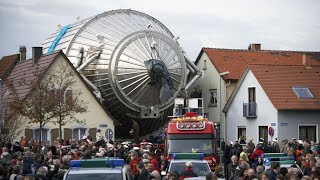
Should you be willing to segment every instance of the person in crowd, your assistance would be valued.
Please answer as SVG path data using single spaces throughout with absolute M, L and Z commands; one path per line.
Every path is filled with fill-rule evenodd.
M 248 163 L 249 163 L 249 159 L 247 153 L 247 147 L 244 147 L 242 152 L 240 154 L 240 158 L 239 159 L 240 161 L 244 161 Z
M 264 173 L 265 168 L 263 166 L 259 165 L 258 165 L 255 170 L 256 170 L 256 174 L 255 174 L 258 179 L 261 179 L 261 175 L 263 171 Z
M 224 167 L 222 166 L 217 166 L 215 172 L 214 173 L 214 177 L 218 179 L 224 179 L 225 178 Z
M 139 171 L 138 169 L 138 165 L 140 162 L 140 158 L 139 158 L 137 153 L 136 152 L 132 152 L 134 153 L 131 153 L 131 159 L 129 164 L 133 175 L 135 180 L 138 178 Z
M 186 162 L 185 166 L 186 165 L 185 171 L 182 172 L 180 176 L 180 180 L 182 180 L 189 177 L 197 177 L 197 174 L 193 172 L 192 167 L 192 163 L 190 162 Z
M 167 175 L 167 180 L 179 180 L 180 179 L 178 174 L 173 172 L 169 172 Z
M 227 172 L 227 167 L 230 162 L 230 159 L 229 154 L 232 148 L 233 144 L 233 143 L 234 142 L 230 141 L 225 145 L 223 153 L 224 159 L 224 163 L 225 175 Z
M 277 138 L 273 138 L 272 149 L 272 153 L 280 153 L 280 148 L 278 143 L 278 139 Z
M 153 165 L 153 170 L 155 170 L 159 171 L 160 170 L 159 167 L 158 160 L 157 162 L 155 153 L 151 152 L 149 154 L 149 159 L 150 161 Z
M 265 171 L 261 173 L 261 180 L 269 180 L 269 174 Z
M 143 162 L 140 162 L 138 165 L 139 174 L 138 175 L 137 180 L 148 180 L 149 176 L 149 174 L 144 165 Z
M 276 180 L 276 176 L 280 173 L 280 166 L 279 162 L 271 162 L 271 169 L 269 179 L 272 180 Z
M 234 154 L 231 158 L 231 163 L 229 163 L 227 167 L 227 171 L 226 178 L 229 179 L 230 179 L 230 178 L 235 176 L 236 169 L 241 169 L 239 168 L 238 157 L 235 155 Z
M 169 162 L 164 154 L 161 154 L 160 159 L 161 159 L 160 164 L 160 172 L 163 171 L 165 171 L 168 167 L 169 166 Z
M 240 144 L 236 141 L 231 150 L 230 149 L 229 157 L 233 157 L 231 156 L 236 155 L 239 159 L 240 155 L 241 151 L 242 153 L 242 148 Z
M 253 165 L 257 164 L 258 158 L 260 156 L 265 153 L 263 152 L 265 151 L 261 150 L 261 146 L 260 145 L 256 145 L 256 147 L 252 154 L 250 156 L 250 161 L 252 164 Z
M 280 152 L 283 153 L 287 154 L 288 152 L 287 153 L 288 147 L 288 141 L 289 140 L 285 139 L 283 140 L 282 141 L 282 146 Z

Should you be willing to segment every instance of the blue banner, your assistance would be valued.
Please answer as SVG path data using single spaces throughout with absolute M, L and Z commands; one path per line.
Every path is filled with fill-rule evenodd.
M 50 46 L 47 53 L 50 54 L 52 53 L 60 40 L 67 31 L 70 26 L 70 24 L 65 26 L 61 29 L 60 33 L 56 36 L 56 37 Z

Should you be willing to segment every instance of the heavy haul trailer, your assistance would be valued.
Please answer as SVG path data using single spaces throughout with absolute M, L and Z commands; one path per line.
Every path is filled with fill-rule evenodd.
M 208 122 L 208 118 L 203 118 L 203 116 L 198 116 L 197 113 L 186 113 L 183 117 L 173 118 L 168 124 L 168 126 L 165 132 L 165 153 L 170 159 L 173 153 L 204 153 L 204 160 L 207 160 L 212 170 L 215 169 L 216 165 L 219 163 L 218 160 L 219 159 L 217 154 L 214 135 L 214 126 L 213 122 L 209 121 Z
M 113 117 L 123 125 L 116 128 L 116 137 L 121 138 L 125 138 L 129 137 L 130 129 L 134 128 L 134 133 L 142 136 L 154 131 L 163 126 L 171 109 L 175 99 L 179 94 L 183 95 L 196 79 L 200 77 L 201 73 L 198 69 L 187 57 L 177 41 L 179 37 L 175 37 L 166 26 L 156 19 L 144 13 L 128 9 L 119 9 L 105 12 L 97 15 L 66 26 L 60 26 L 58 30 L 47 38 L 43 44 L 44 50 L 50 53 L 55 50 L 62 49 L 77 70 L 81 73 L 83 78 Z M 187 83 L 187 76 L 191 73 L 192 78 Z

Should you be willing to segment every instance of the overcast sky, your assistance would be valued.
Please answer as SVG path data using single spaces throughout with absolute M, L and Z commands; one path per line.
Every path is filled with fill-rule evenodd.
M 250 43 L 262 43 L 262 49 L 291 50 L 320 51 L 320 0 L 269 0 L 265 1 L 253 0 L 229 0 L 225 1 L 205 0 L 130 0 L 56 0 L 0 0 L 0 40 L 1 44 L 0 49 L 0 57 L 12 54 L 17 53 L 19 45 L 26 45 L 30 57 L 31 46 L 40 46 L 49 35 L 57 30 L 57 24 L 64 25 L 74 23 L 79 16 L 82 19 L 107 11 L 115 9 L 131 9 L 140 11 L 148 14 L 154 17 L 160 21 L 172 31 L 174 35 L 180 36 L 179 42 L 187 53 L 191 60 L 195 60 L 202 47 L 246 49 Z

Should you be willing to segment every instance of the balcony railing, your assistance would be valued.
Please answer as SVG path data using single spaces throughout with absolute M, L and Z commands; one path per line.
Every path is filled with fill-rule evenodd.
M 243 103 L 243 117 L 249 118 L 253 118 L 257 117 L 256 110 L 257 105 L 256 102 L 251 102 L 249 103 Z
M 185 99 L 180 98 L 176 98 L 175 102 L 175 106 L 173 110 L 173 116 L 183 116 L 185 113 L 190 112 L 197 112 L 199 116 L 200 115 L 204 115 L 203 103 L 203 99 L 201 98 L 192 98 L 184 100 Z

